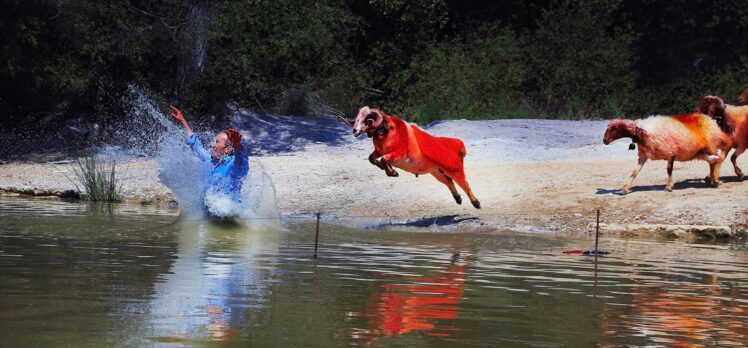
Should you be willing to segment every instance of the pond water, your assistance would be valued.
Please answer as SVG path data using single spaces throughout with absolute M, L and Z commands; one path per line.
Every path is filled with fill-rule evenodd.
M 275 347 L 368 345 L 373 346 L 529 346 L 542 347 L 618 345 L 662 345 L 740 346 L 748 341 L 748 252 L 743 244 L 702 245 L 602 238 L 601 247 L 612 254 L 597 258 L 561 253 L 567 249 L 583 249 L 593 245 L 592 237 L 570 237 L 502 231 L 483 233 L 349 229 L 327 224 L 321 226 L 319 256 L 313 259 L 314 223 L 289 221 L 280 226 L 250 226 L 245 222 L 180 221 L 174 212 L 122 205 L 113 207 L 51 201 L 5 199 L 0 200 L 0 347 L 137 347 L 242 346 Z

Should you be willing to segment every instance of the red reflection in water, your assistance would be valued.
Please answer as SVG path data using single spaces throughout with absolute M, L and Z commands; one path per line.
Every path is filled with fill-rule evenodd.
M 237 333 L 237 329 L 231 325 L 230 321 L 227 318 L 227 308 L 220 305 L 207 305 L 205 309 L 211 322 L 208 325 L 208 330 L 213 340 L 220 341 L 233 341 Z
M 407 277 L 402 283 L 394 284 L 389 283 L 380 285 L 374 288 L 366 309 L 366 316 L 370 318 L 369 331 L 372 336 L 367 344 L 384 337 L 405 334 L 415 331 L 426 331 L 427 335 L 446 339 L 450 339 L 452 333 L 458 330 L 457 327 L 439 322 L 438 320 L 458 318 L 459 302 L 464 295 L 465 265 L 458 264 L 459 254 L 455 254 L 451 264 L 443 270 L 433 271 L 430 276 Z
M 748 340 L 748 328 L 744 325 L 746 310 L 740 305 L 744 296 L 737 285 L 733 283 L 727 288 L 725 283 L 720 286 L 717 276 L 713 274 L 708 276 L 703 284 L 683 284 L 669 280 L 641 283 L 633 289 L 633 306 L 630 313 L 622 314 L 604 310 L 602 316 L 604 334 L 610 336 L 619 336 L 630 335 L 632 330 L 644 335 L 656 343 L 679 347 L 690 347 L 708 345 L 741 345 Z

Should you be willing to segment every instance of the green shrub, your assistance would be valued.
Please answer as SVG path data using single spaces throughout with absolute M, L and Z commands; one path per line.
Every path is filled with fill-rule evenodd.
M 272 103 L 276 102 L 276 110 L 289 110 L 289 114 L 304 115 L 308 112 L 307 99 L 309 91 L 324 91 L 326 99 L 336 102 L 342 102 L 351 94 L 345 89 L 330 86 L 341 86 L 344 81 L 355 81 L 356 72 L 351 70 L 356 65 L 346 44 L 358 24 L 342 2 L 334 1 L 310 2 L 298 0 L 276 1 L 232 1 L 224 0 L 212 2 L 213 15 L 210 31 L 210 47 L 206 61 L 205 75 L 198 87 L 198 94 L 215 95 L 229 95 L 235 98 L 245 107 L 269 110 Z M 343 77 L 352 76 L 352 80 Z M 356 86 L 344 86 L 349 89 Z
M 276 98 L 276 102 L 277 112 L 284 115 L 307 116 L 310 111 L 310 101 L 313 92 L 306 88 L 290 88 L 280 93 Z
M 422 125 L 426 125 L 436 120 L 445 119 L 445 112 L 448 108 L 443 101 L 436 99 L 432 99 L 421 105 L 412 115 L 412 121 Z
M 397 96 L 388 106 L 407 117 L 421 123 L 426 123 L 438 119 L 477 119 L 506 118 L 529 115 L 529 110 L 520 104 L 520 88 L 526 79 L 527 68 L 524 64 L 520 43 L 511 31 L 484 29 L 485 34 L 466 43 L 458 40 L 452 40 L 441 43 L 434 43 L 415 57 L 409 67 L 398 73 L 392 81 L 393 95 Z
M 81 194 L 88 199 L 95 202 L 119 202 L 121 199 L 121 185 L 116 176 L 116 166 L 113 160 L 110 166 L 102 163 L 101 159 L 96 156 L 86 156 L 88 157 L 78 158 L 74 167 L 74 172 L 77 180 L 76 187 Z
M 609 98 L 616 96 L 620 107 L 625 110 L 628 101 L 633 101 L 629 94 L 636 90 L 637 75 L 634 68 L 635 59 L 633 45 L 638 37 L 630 28 L 613 24 L 614 13 L 619 7 L 620 0 L 601 0 L 578 2 L 565 0 L 557 2 L 550 8 L 544 11 L 537 30 L 528 44 L 528 58 L 534 69 L 531 87 L 538 94 L 534 101 L 547 117 L 557 115 L 567 118 L 584 118 L 595 117 L 609 109 Z
M 605 108 L 603 114 L 598 116 L 604 118 L 626 118 L 626 113 L 624 107 L 621 101 L 616 96 L 612 96 L 607 98 Z
M 699 100 L 706 95 L 715 95 L 720 96 L 727 104 L 735 104 L 739 95 L 746 87 L 746 76 L 748 76 L 748 57 L 744 57 L 739 64 L 722 68 L 699 72 L 694 74 L 688 78 L 670 86 L 667 95 L 661 96 L 664 103 L 668 105 L 673 105 L 680 112 L 686 112 L 691 111 Z

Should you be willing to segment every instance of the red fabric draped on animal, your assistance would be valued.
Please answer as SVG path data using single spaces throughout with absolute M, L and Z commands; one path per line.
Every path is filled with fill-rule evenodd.
M 377 108 L 362 107 L 354 120 L 338 117 L 353 128 L 353 135 L 357 137 L 365 132 L 373 140 L 374 150 L 368 158 L 371 163 L 385 171 L 388 176 L 399 176 L 393 166 L 417 175 L 430 174 L 449 188 L 456 202 L 461 205 L 462 199 L 455 187 L 455 183 L 465 191 L 474 207 L 480 209 L 480 203 L 473 193 L 466 179 L 463 164 L 463 160 L 467 152 L 461 139 L 445 137 L 436 137 L 427 133 L 415 125 L 406 123 L 403 119 L 388 115 Z
M 666 191 L 672 191 L 672 174 L 674 161 L 687 161 L 698 159 L 707 161 L 710 165 L 710 175 L 708 180 L 713 188 L 719 185 L 719 169 L 721 164 L 732 145 L 730 137 L 721 130 L 716 121 L 703 114 L 695 113 L 682 115 L 670 116 L 653 116 L 646 119 L 636 120 L 615 119 L 611 121 L 605 133 L 603 141 L 606 145 L 620 138 L 631 138 L 639 147 L 638 152 L 639 158 L 637 166 L 632 173 L 628 182 L 622 189 L 623 193 L 627 193 L 634 179 L 647 160 L 668 160 L 668 182 L 666 186 Z

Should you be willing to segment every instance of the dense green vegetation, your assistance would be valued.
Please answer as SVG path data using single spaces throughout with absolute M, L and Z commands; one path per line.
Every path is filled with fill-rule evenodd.
M 305 1 L 299 0 L 166 0 L 162 1 L 30 0 L 2 0 L 0 19 L 0 124 L 10 127 L 21 123 L 44 126 L 75 117 L 106 124 L 122 118 L 129 83 L 143 86 L 199 115 L 220 114 L 225 101 L 234 100 L 255 111 L 297 114 L 319 114 L 336 110 L 349 113 L 364 104 L 382 107 L 389 112 L 422 122 L 445 118 L 471 119 L 522 117 L 575 118 L 630 116 L 689 111 L 701 95 L 717 93 L 732 103 L 748 83 L 748 47 L 743 40 L 748 28 L 748 0 L 732 1 L 592 0 L 588 1 L 346 0 Z

